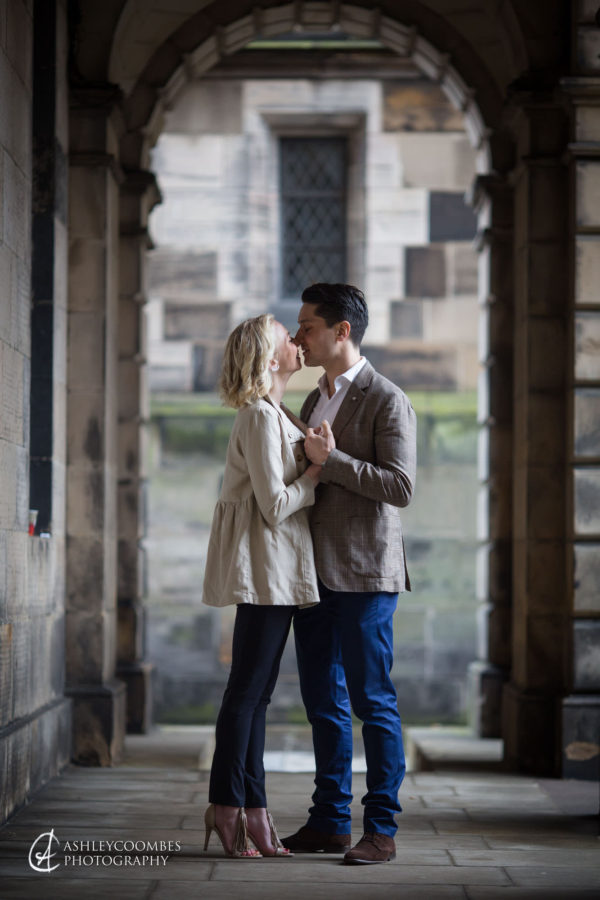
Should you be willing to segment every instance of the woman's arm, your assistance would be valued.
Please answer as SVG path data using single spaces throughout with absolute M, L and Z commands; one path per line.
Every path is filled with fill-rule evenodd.
M 282 439 L 281 429 L 277 413 L 273 414 L 270 410 L 258 405 L 249 410 L 243 431 L 240 435 L 241 449 L 246 461 L 253 490 L 262 515 L 270 526 L 274 527 L 298 510 L 314 504 L 314 489 L 317 482 L 320 467 L 311 465 L 304 474 L 289 484 L 285 484 L 283 476 Z

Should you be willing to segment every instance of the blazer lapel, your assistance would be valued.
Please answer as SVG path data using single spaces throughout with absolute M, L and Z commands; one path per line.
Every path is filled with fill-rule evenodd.
M 351 420 L 364 399 L 368 388 L 373 377 L 374 369 L 367 360 L 364 365 L 350 385 L 345 397 L 331 426 L 334 437 L 337 443 L 342 432 Z
M 302 421 L 307 424 L 313 411 L 320 397 L 320 392 L 318 388 L 316 388 L 308 395 L 302 407 L 301 414 Z
M 288 418 L 297 428 L 301 430 L 304 435 L 307 431 L 307 425 L 286 406 L 281 402 L 280 406 L 282 410 Z

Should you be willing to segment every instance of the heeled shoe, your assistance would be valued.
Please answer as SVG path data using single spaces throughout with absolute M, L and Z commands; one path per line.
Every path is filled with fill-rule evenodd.
M 270 846 L 263 845 L 251 831 L 249 823 L 247 825 L 248 836 L 260 852 L 263 857 L 292 857 L 294 854 L 288 849 L 284 847 L 280 840 L 275 827 L 273 819 L 268 810 L 265 811 L 270 832 L 271 842 Z
M 210 804 L 206 810 L 204 815 L 206 833 L 204 847 L 204 851 L 207 851 L 210 837 L 213 830 L 215 831 L 221 842 L 224 852 L 228 857 L 250 859 L 261 857 L 261 853 L 248 846 L 247 818 L 244 809 L 240 808 L 238 812 L 236 831 L 232 847 L 228 849 L 223 835 L 216 824 L 216 812 L 214 804 Z

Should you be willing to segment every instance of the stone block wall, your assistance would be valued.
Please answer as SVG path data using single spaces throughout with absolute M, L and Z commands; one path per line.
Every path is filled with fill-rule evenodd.
M 463 116 L 452 107 L 440 88 L 413 73 L 409 78 L 382 80 L 359 78 L 350 81 L 266 80 L 195 81 L 187 86 L 166 118 L 165 128 L 153 153 L 153 165 L 165 200 L 150 221 L 156 248 L 149 256 L 150 313 L 160 329 L 149 345 L 150 383 L 158 389 L 211 389 L 218 377 L 219 355 L 208 342 L 223 341 L 234 322 L 268 308 L 291 329 L 295 327 L 298 302 L 283 296 L 280 273 L 281 240 L 279 169 L 279 138 L 289 136 L 333 135 L 347 140 L 347 279 L 364 288 L 370 306 L 369 346 L 383 349 L 393 337 L 395 360 L 402 359 L 400 383 L 427 388 L 474 389 L 477 382 L 477 254 L 474 247 L 475 217 L 463 198 L 476 170 L 476 155 L 464 130 Z M 180 356 L 179 370 L 164 345 L 187 339 L 203 362 L 198 375 L 190 375 L 189 353 Z M 205 332 L 208 309 L 226 303 L 231 315 L 223 317 L 218 334 Z M 414 343 L 427 346 L 424 358 L 413 354 Z M 310 386 L 301 376 L 294 381 L 297 389 Z
M 0 201 L 0 377 L 1 397 L 0 424 L 0 822 L 68 761 L 70 750 L 70 703 L 64 699 L 64 490 L 65 370 L 65 320 L 66 292 L 63 274 L 66 261 L 65 223 L 56 212 L 56 191 L 44 200 L 32 184 L 38 172 L 32 160 L 33 97 L 40 71 L 39 43 L 34 43 L 33 17 L 40 4 L 18 0 L 0 5 Z M 52 497 L 53 521 L 44 523 L 51 537 L 28 536 L 28 513 L 34 494 L 30 500 L 31 428 L 30 397 L 44 392 L 54 449 L 53 467 L 44 474 Z M 66 44 L 64 4 L 49 3 L 42 17 L 47 64 Z M 32 193 L 36 215 L 41 214 L 55 235 L 50 278 L 42 279 L 34 263 L 47 251 L 42 233 L 35 231 L 32 249 Z M 36 288 L 34 299 L 37 328 L 44 328 L 48 346 L 54 347 L 48 360 L 32 337 L 32 272 Z M 66 106 L 65 84 L 47 76 L 46 87 L 53 93 L 57 111 Z M 65 146 L 66 133 L 57 126 L 55 144 Z
M 453 109 L 439 87 L 415 75 L 407 79 L 198 81 L 187 86 L 167 115 L 166 127 L 154 150 L 153 167 L 163 194 L 163 204 L 153 213 L 151 225 L 155 248 L 149 255 L 149 361 L 151 388 L 156 391 L 211 391 L 218 377 L 221 347 L 231 327 L 244 316 L 269 309 L 294 330 L 299 300 L 284 297 L 279 284 L 280 229 L 279 138 L 295 134 L 342 136 L 347 139 L 347 277 L 365 289 L 371 317 L 363 352 L 378 369 L 409 392 L 474 390 L 478 379 L 478 281 L 474 215 L 463 199 L 475 172 L 476 155 L 464 130 L 463 116 Z M 468 426 L 458 417 L 453 425 L 463 436 L 459 457 L 446 466 L 432 455 L 449 423 L 419 421 L 432 446 L 421 454 L 417 498 L 407 513 L 406 535 L 414 592 L 400 598 L 395 667 L 403 712 L 412 720 L 456 720 L 466 714 L 466 669 L 476 655 L 475 577 L 476 427 L 473 412 Z M 200 514 L 184 515 L 177 501 L 177 468 L 210 466 L 206 458 L 180 457 L 152 475 L 150 490 L 149 543 L 150 550 L 149 653 L 157 665 L 156 698 L 158 716 L 184 715 L 183 707 L 215 705 L 228 659 L 220 657 L 232 637 L 229 618 L 195 611 L 208 522 L 199 528 Z M 299 703 L 293 652 L 289 646 L 282 664 L 282 679 L 273 703 L 279 714 Z M 317 373 L 307 368 L 290 385 L 295 392 L 313 388 Z M 219 482 L 215 473 L 205 472 L 206 483 L 195 485 L 198 496 Z M 209 648 L 199 648 L 199 633 L 212 635 Z M 209 517 L 215 502 L 212 496 L 201 514 Z M 175 644 L 178 667 L 167 665 Z M 162 534 L 171 507 L 170 528 Z
M 570 458 L 569 491 L 572 499 L 566 516 L 571 517 L 568 578 L 572 596 L 572 636 L 568 680 L 570 695 L 563 700 L 562 723 L 562 772 L 565 777 L 600 778 L 600 314 L 599 301 L 600 269 L 600 119 L 598 101 L 600 94 L 600 33 L 597 4 L 581 2 L 573 5 L 572 14 L 576 42 L 575 64 L 577 76 L 569 80 L 567 87 L 574 113 L 571 152 L 571 173 L 574 195 L 572 228 L 573 292 L 574 298 L 572 332 L 573 349 L 567 379 L 572 388 L 569 410 L 572 417 L 569 439 Z

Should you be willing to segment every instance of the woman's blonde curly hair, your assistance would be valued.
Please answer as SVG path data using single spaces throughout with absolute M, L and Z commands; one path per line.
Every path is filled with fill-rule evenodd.
M 219 383 L 220 394 L 224 404 L 237 409 L 251 404 L 267 394 L 273 385 L 268 363 L 275 355 L 275 344 L 274 315 L 264 314 L 257 317 L 246 320 L 236 327 L 230 335 L 225 346 L 221 375 Z

